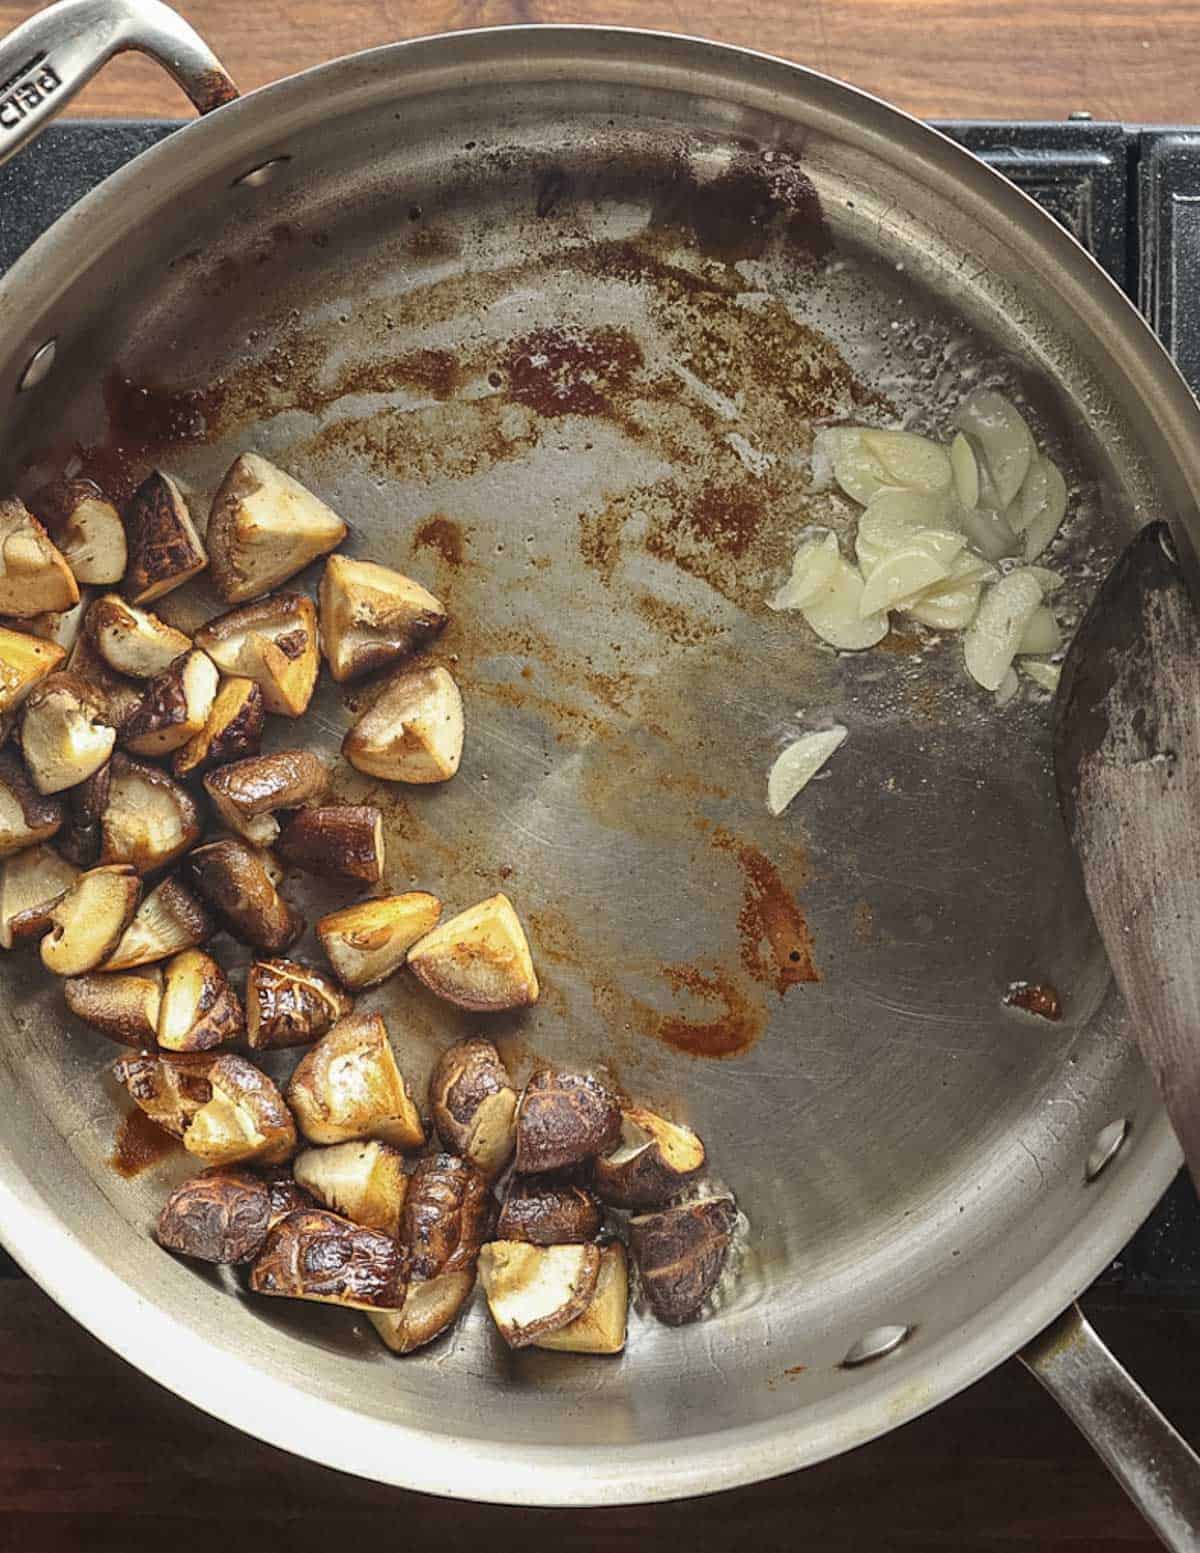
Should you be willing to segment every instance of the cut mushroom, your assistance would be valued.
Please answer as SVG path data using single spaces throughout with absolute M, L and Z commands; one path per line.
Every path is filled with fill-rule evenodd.
M 353 1014 L 340 1020 L 299 1063 L 292 1076 L 286 1095 L 303 1136 L 312 1143 L 327 1144 L 374 1137 L 404 1150 L 420 1149 L 425 1139 L 420 1116 L 395 1061 L 384 1020 L 378 1013 Z
M 316 754 L 306 750 L 285 750 L 266 755 L 258 755 L 223 766 L 204 777 L 205 790 L 223 821 L 246 839 L 259 846 L 269 846 L 278 834 L 280 826 L 273 816 L 275 810 L 304 804 L 322 795 L 328 783 L 328 767 Z
M 61 647 L 68 653 L 73 649 L 81 633 L 91 602 L 90 595 L 84 591 L 75 605 L 63 611 L 46 613 L 22 619 L 19 623 L 19 629 Z
M 116 673 L 136 679 L 150 679 L 168 668 L 193 647 L 190 638 L 150 612 L 136 608 L 117 595 L 109 593 L 99 598 L 91 605 L 86 618 L 86 631 L 93 645 L 107 666 Z
M 265 855 L 241 840 L 225 839 L 199 847 L 189 858 L 192 877 L 199 893 L 217 912 L 232 935 L 248 945 L 273 952 L 285 950 L 303 930 L 303 920 L 278 893 Z
M 279 1049 L 311 1043 L 322 1036 L 339 1020 L 352 1012 L 352 1000 L 331 981 L 310 967 L 287 959 L 257 960 L 249 970 L 246 987 L 247 1040 L 253 1050 Z
M 206 772 L 259 754 L 265 718 L 265 711 L 261 689 L 255 681 L 241 676 L 221 680 L 204 726 L 174 754 L 173 769 L 177 777 Z
M 559 1169 L 610 1151 L 618 1143 L 621 1132 L 621 1112 L 615 1096 L 593 1074 L 542 1070 L 531 1077 L 522 1095 L 517 1114 L 516 1170 L 523 1174 L 536 1174 Z
M 397 1236 L 408 1187 L 404 1156 L 395 1148 L 378 1140 L 345 1142 L 324 1148 L 309 1148 L 300 1153 L 293 1162 L 294 1178 L 323 1206 L 363 1226 Z
M 515 1117 L 518 1095 L 495 1046 L 490 1041 L 475 1039 L 458 1043 L 442 1054 L 430 1082 L 430 1104 L 437 1133 L 447 1149 L 467 1160 L 487 1178 L 495 1178 L 509 1161 L 515 1146 Z
M 153 471 L 135 492 L 126 505 L 124 515 L 129 555 L 124 585 L 126 594 L 134 605 L 145 604 L 180 586 L 207 565 L 208 558 L 180 489 L 172 479 L 159 471 Z
M 385 566 L 334 555 L 326 563 L 319 594 L 321 645 L 334 681 L 345 682 L 390 665 L 425 644 L 446 626 L 448 615 L 441 602 L 418 583 Z
M 162 770 L 118 753 L 110 761 L 108 796 L 101 815 L 101 863 L 130 863 L 144 876 L 167 866 L 193 847 L 202 835 L 198 805 L 188 792 Z
M 149 681 L 140 706 L 124 726 L 121 737 L 125 746 L 137 754 L 164 756 L 179 748 L 204 728 L 216 694 L 218 679 L 217 668 L 204 652 L 194 649 Z
M 79 600 L 79 588 L 66 560 L 39 523 L 17 498 L 0 500 L 0 614 L 22 618 L 71 609 Z
M 347 732 L 341 750 L 350 764 L 367 775 L 412 784 L 429 784 L 449 780 L 458 770 L 462 752 L 464 733 L 462 700 L 457 684 L 445 668 L 439 666 L 397 674 Z
M 94 868 L 79 876 L 50 911 L 50 929 L 41 942 L 41 958 L 47 970 L 65 977 L 77 976 L 101 966 L 114 951 L 135 914 L 142 888 L 135 870 L 126 864 Z
M 62 664 L 66 656 L 62 647 L 33 635 L 0 626 L 0 713 L 9 714 L 21 705 L 33 689 Z
M 88 779 L 110 758 L 116 739 L 116 729 L 107 722 L 103 700 L 89 683 L 76 675 L 64 672 L 51 675 L 29 694 L 22 710 L 20 738 L 25 761 L 35 785 L 42 794 L 63 791 Z
M 66 664 L 68 672 L 87 682 L 104 705 L 104 720 L 119 732 L 140 706 L 143 690 L 141 683 L 111 669 L 99 652 L 86 628 L 79 636 Z
M 224 673 L 248 677 L 259 684 L 267 711 L 296 718 L 306 710 L 315 685 L 319 664 L 315 610 L 311 601 L 301 595 L 286 593 L 234 609 L 203 626 L 196 634 L 196 645 L 208 653 Z
M 438 996 L 462 1008 L 477 1012 L 491 1012 L 525 1007 L 538 1001 L 539 987 L 526 937 L 516 912 L 506 895 L 498 894 L 440 924 L 409 950 L 407 963 L 421 982 Z
M 286 821 L 274 848 L 285 863 L 325 878 L 376 883 L 383 877 L 385 854 L 381 812 L 372 805 L 333 805 L 302 810 Z
M 223 599 L 233 604 L 258 597 L 300 572 L 314 560 L 334 549 L 347 534 L 347 526 L 334 512 L 296 480 L 256 453 L 244 453 L 234 460 L 214 498 L 207 531 L 214 585 Z
M 484 1245 L 479 1256 L 479 1271 L 493 1319 L 505 1342 L 514 1349 L 529 1346 L 578 1319 L 591 1303 L 598 1281 L 601 1254 L 596 1244 L 537 1246 L 526 1242 L 496 1241 Z
M 65 481 L 48 494 L 47 525 L 78 584 L 101 586 L 117 583 L 123 577 L 127 563 L 127 547 L 124 526 L 116 508 L 92 481 L 76 479 Z
M 221 966 L 208 954 L 193 948 L 175 955 L 164 967 L 162 996 L 157 1029 L 158 1045 L 167 1050 L 181 1052 L 205 1051 L 237 1040 L 245 1033 L 245 1019 L 241 1005 Z
M 475 1288 L 476 1273 L 473 1266 L 468 1270 L 443 1274 L 426 1282 L 410 1286 L 400 1309 L 369 1313 L 369 1319 L 386 1346 L 396 1354 L 409 1354 L 433 1341 L 450 1327 L 457 1318 Z
M 22 761 L 9 750 L 0 750 L 0 857 L 7 857 L 26 848 L 49 839 L 58 833 L 63 824 L 65 813 L 63 800 L 41 794 L 31 782 Z
M 40 843 L 8 858 L 0 866 L 0 947 L 6 949 L 46 932 L 50 925 L 50 911 L 79 877 L 79 870 L 66 861 L 51 847 Z
M 724 1269 L 736 1218 L 736 1207 L 730 1198 L 711 1198 L 633 1218 L 629 1222 L 630 1242 L 642 1290 L 656 1316 L 667 1325 L 680 1325 L 696 1319 Z
M 353 1224 L 331 1212 L 310 1208 L 289 1214 L 270 1231 L 263 1249 L 250 1270 L 250 1286 L 253 1292 L 321 1302 L 367 1311 L 398 1308 L 404 1301 L 405 1286 L 402 1253 L 391 1236 Z
M 155 1123 L 173 1136 L 182 1139 L 197 1114 L 213 1098 L 209 1079 L 210 1061 L 206 1059 L 189 1061 L 169 1060 L 150 1055 L 124 1057 L 113 1064 L 111 1071 L 140 1109 Z
M 543 1245 L 593 1242 L 602 1227 L 603 1217 L 599 1199 L 585 1187 L 547 1177 L 513 1175 L 497 1223 L 496 1232 L 498 1239 Z
M 622 1112 L 621 1140 L 616 1150 L 596 1160 L 594 1172 L 595 1191 L 607 1204 L 622 1208 L 659 1207 L 676 1197 L 705 1164 L 706 1152 L 701 1138 L 690 1128 L 671 1122 L 644 1107 L 632 1107 Z
M 142 902 L 134 918 L 103 969 L 110 971 L 132 968 L 158 961 L 203 943 L 214 931 L 212 920 L 196 898 L 178 878 L 170 877 L 158 885 Z
M 290 1214 L 299 1211 L 314 1208 L 316 1204 L 309 1194 L 295 1181 L 285 1168 L 277 1167 L 267 1175 L 267 1185 L 270 1197 L 269 1228 L 274 1228 L 277 1223 Z
M 156 1044 L 162 985 L 160 972 L 155 968 L 129 973 L 92 973 L 68 979 L 64 984 L 64 996 L 69 1011 L 92 1028 L 120 1043 L 143 1050 L 152 1050 Z
M 294 1122 L 278 1089 L 269 1077 L 239 1055 L 224 1054 L 214 1059 L 207 1072 L 212 1097 L 194 1114 L 183 1136 L 185 1149 L 212 1164 L 233 1164 L 255 1159 L 267 1164 L 282 1162 L 294 1153 L 297 1140 Z
M 180 1185 L 170 1194 L 158 1218 L 156 1239 L 166 1250 L 218 1265 L 234 1265 L 254 1260 L 265 1242 L 269 1228 L 271 1201 L 267 1183 L 248 1171 L 235 1169 L 212 1170 Z
M 400 895 L 368 900 L 329 914 L 319 920 L 315 927 L 323 948 L 337 976 L 344 986 L 356 990 L 376 985 L 401 967 L 411 946 L 430 932 L 440 916 L 441 902 L 426 892 L 412 892 Z
M 600 1247 L 600 1264 L 595 1291 L 586 1309 L 571 1323 L 536 1340 L 534 1346 L 547 1350 L 601 1355 L 617 1354 L 623 1351 L 626 1339 L 629 1287 L 627 1260 L 624 1248 L 619 1241 L 612 1241 Z

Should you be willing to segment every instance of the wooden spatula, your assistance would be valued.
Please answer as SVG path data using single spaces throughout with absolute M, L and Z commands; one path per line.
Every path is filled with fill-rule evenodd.
M 1120 989 L 1132 1014 L 1133 1033 L 1154 1075 L 1194 1179 L 1200 1186 L 1200 616 L 1165 523 L 1144 528 L 1115 566 L 1081 625 L 1066 657 L 1055 709 L 1055 767 L 1062 811 L 1081 863 L 1087 895 Z

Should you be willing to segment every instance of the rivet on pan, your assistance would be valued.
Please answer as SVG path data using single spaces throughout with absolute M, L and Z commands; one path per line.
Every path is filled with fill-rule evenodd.
M 843 1368 L 853 1368 L 875 1361 L 896 1350 L 912 1334 L 913 1328 L 907 1325 L 885 1325 L 867 1332 L 849 1349 L 841 1362 Z
M 1088 1156 L 1085 1168 L 1085 1179 L 1090 1182 L 1096 1179 L 1110 1164 L 1122 1148 L 1129 1134 L 1129 1124 L 1127 1119 L 1122 1118 L 1108 1124 L 1098 1132 Z
M 48 376 L 54 364 L 57 346 L 56 339 L 49 339 L 32 356 L 21 374 L 17 384 L 19 393 L 30 390 L 40 385 Z
M 275 176 L 279 169 L 292 160 L 290 156 L 285 155 L 272 159 L 249 170 L 232 181 L 232 187 L 243 186 L 257 188 L 266 184 Z

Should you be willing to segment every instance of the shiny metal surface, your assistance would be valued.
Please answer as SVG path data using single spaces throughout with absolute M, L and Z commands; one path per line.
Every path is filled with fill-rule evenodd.
M 436 1349 L 399 1363 L 345 1313 L 259 1301 L 159 1252 L 146 1234 L 176 1163 L 126 1182 L 110 1169 L 117 1105 L 100 1074 L 112 1050 L 65 1022 L 55 989 L 17 960 L 3 966 L 0 1228 L 17 1257 L 74 1315 L 155 1377 L 238 1426 L 344 1469 L 430 1491 L 521 1503 L 624 1502 L 712 1491 L 821 1459 L 915 1416 L 1009 1355 L 1057 1315 L 1122 1245 L 1177 1169 L 1179 1152 L 1129 1040 L 1054 807 L 1047 705 L 1023 698 L 1001 712 L 967 685 L 953 638 L 838 658 L 764 605 L 809 514 L 802 459 L 814 417 L 888 411 L 942 433 L 962 389 L 985 379 L 1015 391 L 1076 490 L 1062 556 L 1073 610 L 1146 514 L 1194 525 L 1200 449 L 1196 405 L 1138 317 L 1083 253 L 1024 197 L 934 132 L 845 87 L 772 59 L 665 36 L 554 27 L 460 34 L 355 56 L 252 95 L 152 149 L 66 215 L 0 289 L 1 473 L 25 485 L 79 448 L 114 480 L 155 459 L 210 494 L 234 450 L 257 446 L 309 482 L 353 523 L 352 551 L 406 568 L 447 598 L 469 726 L 463 770 L 446 791 L 387 797 L 391 873 L 466 904 L 502 881 L 527 918 L 547 995 L 530 1016 L 487 1025 L 521 1075 L 535 1058 L 610 1066 L 626 1089 L 693 1122 L 752 1225 L 741 1278 L 712 1320 L 677 1331 L 637 1319 L 620 1362 L 504 1351 L 480 1306 Z M 766 815 L 765 773 L 801 712 L 851 729 L 834 765 L 780 821 Z M 399 980 L 373 993 L 416 1085 L 451 1038 L 476 1027 Z M 789 897 L 801 903 L 820 980 L 786 987 L 768 944 L 798 942 Z M 1053 980 L 1068 1010 L 1055 1026 L 1002 1007 L 1016 977 Z M 349 713 L 326 685 L 305 730 L 332 753 Z M 899 1349 L 861 1368 L 840 1362 L 867 1333 L 911 1326 Z M 1099 1178 L 1084 1179 L 1096 1134 L 1123 1117 L 1130 1137 Z M 36 393 L 14 392 L 33 348 L 56 335 L 57 369 Z M 201 592 L 170 595 L 163 613 L 187 624 L 215 607 Z M 265 188 L 229 186 L 249 168 L 290 156 Z M 740 1048 L 722 1061 L 691 1055 L 669 1040 Z M 177 392 L 136 400 L 108 375 Z

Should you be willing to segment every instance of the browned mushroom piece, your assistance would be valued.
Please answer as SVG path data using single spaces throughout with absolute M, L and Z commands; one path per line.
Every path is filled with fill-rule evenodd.
M 361 713 L 344 738 L 341 752 L 352 766 L 366 774 L 388 780 L 422 785 L 447 781 L 458 771 L 464 739 L 463 707 L 458 686 L 445 668 L 439 666 L 401 672 L 390 680 L 375 700 Z
M 76 604 L 64 610 L 25 617 L 11 623 L 12 627 L 56 645 L 69 654 L 80 637 L 91 601 L 89 590 L 83 590 Z
M 95 600 L 88 609 L 85 625 L 85 634 L 95 651 L 110 670 L 123 676 L 139 680 L 147 680 L 164 671 L 193 648 L 191 639 L 153 613 L 137 608 L 115 593 L 108 593 Z
M 220 818 L 232 829 L 257 846 L 269 846 L 279 833 L 279 825 L 274 816 L 275 810 L 305 804 L 322 795 L 328 784 L 327 764 L 311 751 L 292 749 L 247 758 L 209 772 L 204 779 L 204 787 Z
M 259 754 L 265 719 L 265 711 L 261 689 L 254 680 L 234 675 L 221 681 L 204 727 L 175 752 L 172 769 L 177 777 L 201 773 Z
M 104 709 L 104 720 L 119 732 L 140 706 L 143 690 L 141 682 L 111 669 L 99 652 L 86 629 L 78 637 L 66 664 L 67 671 L 86 681 L 100 699 Z
M 530 1077 L 517 1110 L 516 1170 L 522 1174 L 536 1174 L 556 1170 L 610 1151 L 619 1140 L 621 1124 L 620 1108 L 615 1097 L 593 1074 L 543 1070 Z
M 119 1043 L 143 1050 L 152 1050 L 156 1045 L 162 986 L 161 974 L 156 966 L 140 970 L 118 973 L 90 973 L 68 979 L 64 984 L 65 1001 L 70 1012 L 92 1028 Z
M 425 936 L 437 922 L 442 907 L 438 898 L 425 892 L 410 893 L 367 900 L 329 914 L 317 921 L 316 930 L 329 961 L 342 984 L 356 990 L 374 986 L 401 968 L 411 945 Z
M 66 560 L 39 523 L 17 498 L 0 499 L 0 614 L 22 618 L 67 610 L 79 601 L 79 588 Z
M 300 572 L 314 560 L 335 548 L 346 535 L 347 527 L 341 519 L 302 484 L 258 454 L 246 452 L 234 460 L 214 498 L 207 531 L 214 585 L 225 602 L 236 603 L 258 597 Z
M 655 1315 L 666 1324 L 679 1325 L 695 1320 L 719 1279 L 725 1265 L 736 1219 L 736 1206 L 728 1196 L 706 1199 L 631 1218 L 629 1222 L 630 1243 L 642 1290 Z
M 215 1264 L 232 1265 L 252 1261 L 262 1248 L 268 1234 L 271 1202 L 268 1184 L 245 1169 L 224 1168 L 210 1170 L 178 1186 L 169 1196 L 160 1213 L 155 1234 L 159 1244 L 169 1251 Z
M 317 1206 L 312 1197 L 294 1179 L 287 1167 L 276 1167 L 266 1173 L 265 1178 L 270 1197 L 269 1228 L 274 1228 L 278 1222 L 292 1213 Z
M 539 987 L 527 940 L 516 912 L 506 895 L 498 894 L 439 924 L 408 951 L 408 967 L 431 992 L 461 1008 L 476 1012 L 493 1012 L 524 1007 L 537 1002 Z
M 168 866 L 195 845 L 202 833 L 198 806 L 190 794 L 161 769 L 117 752 L 106 769 L 110 772 L 108 796 L 101 815 L 101 863 L 131 863 L 143 876 Z
M 168 961 L 163 971 L 163 989 L 156 1037 L 161 1048 L 178 1052 L 203 1051 L 238 1040 L 245 1032 L 245 1019 L 240 1002 L 221 966 L 209 955 L 195 948 L 183 951 Z
M 304 810 L 292 815 L 283 826 L 275 846 L 276 853 L 287 864 L 323 877 L 370 883 L 377 883 L 383 876 L 385 850 L 381 811 L 371 805 L 329 805 Z
M 123 513 L 129 553 L 124 585 L 127 596 L 134 605 L 143 605 L 180 586 L 208 565 L 207 555 L 179 486 L 161 471 L 152 472 L 127 502 Z
M 9 714 L 19 707 L 33 689 L 62 664 L 66 656 L 62 647 L 27 633 L 0 626 L 0 713 Z
M 552 1177 L 521 1176 L 513 1174 L 496 1226 L 497 1239 L 544 1245 L 582 1243 L 594 1240 L 602 1228 L 603 1218 L 602 1208 L 595 1194 L 583 1186 L 557 1180 Z
M 445 627 L 449 616 L 441 602 L 421 585 L 398 572 L 374 562 L 355 560 L 342 556 L 331 556 L 325 567 L 319 591 L 320 642 L 334 681 L 345 682 L 389 666 L 421 647 Z
M 528 1347 L 577 1320 L 589 1306 L 596 1291 L 600 1266 L 600 1249 L 594 1244 L 540 1246 L 521 1241 L 493 1241 L 483 1246 L 479 1258 L 479 1272 L 494 1322 L 509 1347 Z
M 189 857 L 192 878 L 200 895 L 217 913 L 232 936 L 253 947 L 275 952 L 285 949 L 303 932 L 303 919 L 280 897 L 270 874 L 267 856 L 243 841 L 226 838 L 197 848 Z
M 211 1063 L 209 1059 L 167 1060 L 153 1055 L 143 1054 L 121 1058 L 112 1065 L 111 1072 L 142 1111 L 154 1122 L 174 1137 L 182 1139 L 199 1111 L 212 1100 L 212 1091 L 208 1076 Z
M 631 1107 L 623 1110 L 621 1137 L 616 1149 L 596 1160 L 594 1173 L 595 1191 L 605 1203 L 622 1208 L 660 1207 L 678 1195 L 704 1166 L 707 1154 L 702 1140 L 691 1128 L 671 1122 L 644 1107 Z
M 209 622 L 196 633 L 195 646 L 204 649 L 224 673 L 249 677 L 259 683 L 268 712 L 296 718 L 306 710 L 315 686 L 319 664 L 315 609 L 310 599 L 294 593 L 282 593 L 235 609 Z
M 266 1164 L 280 1163 L 293 1155 L 298 1140 L 293 1119 L 276 1085 L 266 1074 L 238 1055 L 227 1053 L 215 1057 L 207 1071 L 212 1096 L 192 1117 L 182 1138 L 187 1151 L 212 1164 L 233 1164 L 257 1159 Z
M 142 902 L 117 947 L 103 967 L 107 971 L 127 969 L 159 961 L 202 943 L 215 932 L 212 919 L 197 899 L 178 878 L 172 876 L 161 882 Z
M 376 1229 L 397 1236 L 409 1184 L 404 1157 L 394 1146 L 377 1140 L 355 1140 L 325 1147 L 309 1148 L 298 1154 L 292 1165 L 294 1177 L 321 1205 L 365 1227 Z
M 495 1178 L 507 1164 L 515 1146 L 515 1117 L 518 1095 L 495 1046 L 489 1041 L 473 1038 L 450 1047 L 439 1060 L 430 1081 L 430 1105 L 436 1130 L 446 1148 L 466 1159 L 489 1179 Z
M 50 912 L 79 876 L 79 870 L 65 860 L 50 845 L 38 844 L 6 859 L 0 865 L 0 947 L 6 949 L 41 936 L 50 928 Z
M 77 976 L 101 966 L 115 950 L 135 913 L 141 893 L 141 885 L 135 870 L 127 864 L 98 867 L 80 875 L 51 909 L 49 930 L 41 940 L 41 959 L 47 970 L 65 977 Z
M 134 753 L 160 757 L 172 753 L 204 729 L 217 691 L 218 672 L 212 660 L 201 650 L 187 652 L 148 682 L 141 703 L 125 724 L 121 732 L 122 743 Z
M 57 839 L 58 850 L 72 863 L 83 869 L 99 863 L 103 841 L 103 816 L 108 804 L 111 786 L 112 764 L 111 759 L 84 781 L 67 791 L 64 802 L 66 821 Z
M 124 527 L 117 509 L 93 482 L 84 478 L 60 481 L 53 489 L 40 493 L 35 505 L 79 584 L 100 586 L 120 582 L 127 566 L 127 548 Z
M 107 708 L 101 695 L 83 678 L 65 671 L 51 675 L 31 691 L 22 708 L 20 740 L 25 762 L 35 786 L 43 793 L 57 793 L 84 781 L 108 761 L 116 741 L 116 730 L 107 720 Z
M 323 1209 L 307 1209 L 289 1214 L 269 1232 L 265 1246 L 250 1270 L 250 1287 L 254 1292 L 323 1302 L 361 1310 L 392 1309 L 403 1304 L 405 1288 L 401 1251 L 392 1236 L 359 1226 Z
M 64 800 L 40 793 L 31 781 L 23 763 L 11 750 L 0 750 L 0 857 L 6 857 L 55 836 L 63 825 L 65 813 Z
M 600 1246 L 600 1264 L 595 1291 L 585 1310 L 570 1323 L 535 1340 L 534 1346 L 547 1350 L 602 1355 L 620 1354 L 625 1347 L 629 1293 L 628 1267 L 625 1249 L 619 1241 L 612 1241 Z
M 330 980 L 309 966 L 291 960 L 275 958 L 255 961 L 249 969 L 246 987 L 246 1014 L 248 1043 L 255 1051 L 307 1045 L 324 1035 L 337 1021 L 350 1013 L 353 1007 L 353 1000 Z
M 306 1054 L 293 1073 L 286 1093 L 302 1135 L 312 1143 L 327 1144 L 374 1137 L 407 1151 L 422 1147 L 425 1138 L 420 1116 L 395 1061 L 384 1020 L 378 1013 L 355 1014 L 343 1018 Z

